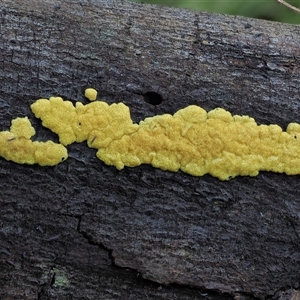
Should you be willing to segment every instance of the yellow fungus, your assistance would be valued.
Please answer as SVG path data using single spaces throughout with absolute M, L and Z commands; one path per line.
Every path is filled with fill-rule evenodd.
M 10 160 L 22 164 L 38 164 L 42 166 L 53 166 L 63 161 L 68 157 L 66 148 L 62 144 L 57 144 L 51 141 L 43 142 L 33 141 L 30 139 L 35 133 L 35 131 L 27 117 L 22 118 L 17 118 L 13 120 L 9 131 L 4 131 L 0 132 L 0 156 L 4 157 L 6 160 Z
M 145 119 L 138 124 L 133 123 L 129 109 L 125 104 L 121 103 L 109 105 L 103 101 L 98 101 L 84 105 L 78 101 L 75 106 L 71 102 L 58 98 L 53 97 L 48 100 L 42 99 L 36 101 L 31 107 L 35 116 L 41 119 L 43 125 L 58 134 L 61 143 L 67 145 L 76 142 L 87 141 L 89 147 L 98 149 L 97 157 L 109 165 L 113 165 L 120 171 L 124 166 L 133 167 L 143 164 L 149 164 L 163 170 L 176 171 L 180 170 L 195 176 L 201 176 L 208 173 L 222 180 L 227 180 L 239 175 L 246 176 L 255 176 L 262 170 L 292 174 L 300 174 L 300 124 L 290 123 L 285 133 L 278 125 L 257 125 L 254 119 L 247 116 L 233 116 L 226 110 L 218 108 L 208 112 L 197 106 L 189 106 L 180 110 L 173 115 L 166 114 Z M 87 89 L 85 94 L 89 99 L 94 99 L 94 90 Z
M 91 101 L 95 101 L 97 97 L 97 91 L 95 89 L 91 88 L 87 88 L 85 91 L 85 97 L 89 99 Z
M 40 99 L 31 105 L 33 113 L 42 120 L 42 125 L 57 133 L 61 144 L 57 144 L 51 141 L 41 142 L 30 140 L 35 135 L 35 131 L 27 117 L 13 119 L 10 131 L 0 131 L 0 156 L 18 163 L 48 165 L 53 166 L 67 158 L 67 150 L 64 146 L 77 142 L 82 142 L 86 140 L 89 147 L 97 149 L 97 157 L 109 165 L 113 165 L 120 170 L 125 166 L 132 167 L 142 164 L 150 164 L 155 167 L 174 172 L 181 170 L 195 176 L 201 176 L 208 173 L 222 180 L 227 180 L 236 176 L 256 176 L 261 170 L 285 173 L 289 175 L 300 174 L 300 124 L 290 122 L 285 132 L 277 125 L 257 125 L 254 119 L 247 116 L 232 115 L 221 107 L 208 112 L 198 106 L 192 105 L 180 110 L 173 115 L 167 114 L 147 118 L 137 124 L 132 121 L 129 109 L 125 104 L 121 103 L 109 105 L 101 100 L 84 105 L 78 101 L 74 107 L 72 102 L 66 101 L 59 97 L 51 97 L 47 99 Z M 97 91 L 91 88 L 86 90 L 85 96 L 92 101 L 97 98 Z
M 17 137 L 24 137 L 25 139 L 29 139 L 33 136 L 35 135 L 35 129 L 32 127 L 30 122 L 28 118 L 26 117 L 22 118 L 19 118 L 12 120 L 11 125 L 10 132 L 16 136 Z

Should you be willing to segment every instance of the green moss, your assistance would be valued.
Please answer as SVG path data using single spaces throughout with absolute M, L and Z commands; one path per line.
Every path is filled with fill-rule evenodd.
M 55 274 L 55 280 L 53 286 L 56 287 L 65 287 L 69 286 L 70 283 L 66 273 L 64 270 L 56 268 L 54 268 L 53 271 Z

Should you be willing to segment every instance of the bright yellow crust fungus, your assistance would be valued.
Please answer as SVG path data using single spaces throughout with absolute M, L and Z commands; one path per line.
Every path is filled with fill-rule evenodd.
M 257 125 L 254 119 L 247 116 L 232 115 L 221 107 L 208 112 L 198 106 L 192 105 L 180 110 L 173 115 L 168 114 L 147 118 L 138 124 L 133 123 L 129 109 L 125 104 L 121 103 L 109 105 L 101 100 L 84 105 L 78 101 L 74 106 L 71 101 L 66 101 L 59 97 L 52 97 L 48 99 L 41 99 L 32 104 L 31 108 L 36 117 L 42 119 L 42 125 L 57 133 L 61 144 L 57 144 L 51 141 L 41 142 L 31 140 L 35 132 L 28 118 L 17 118 L 13 120 L 10 131 L 0 131 L 0 156 L 18 163 L 36 164 L 54 166 L 67 158 L 67 150 L 64 146 L 77 142 L 87 141 L 89 147 L 98 149 L 97 157 L 109 165 L 113 165 L 120 170 L 125 166 L 132 167 L 142 164 L 150 164 L 155 167 L 174 172 L 180 170 L 195 176 L 201 176 L 208 173 L 222 180 L 227 180 L 239 175 L 246 176 L 256 176 L 261 170 L 285 173 L 289 175 L 300 174 L 300 124 L 290 122 L 285 133 L 278 125 Z M 92 101 L 96 99 L 98 93 L 93 89 L 87 89 L 84 95 Z
M 91 88 L 87 88 L 85 91 L 85 97 L 89 99 L 91 101 L 95 101 L 97 97 L 97 91 L 95 89 Z
M 69 101 L 65 101 L 61 98 L 53 97 L 48 100 L 44 99 L 37 100 L 31 107 L 35 116 L 41 119 L 43 125 L 59 135 L 60 142 L 65 145 L 86 140 L 89 147 L 98 149 L 97 157 L 109 165 L 113 165 L 120 170 L 125 166 L 134 167 L 145 163 L 164 170 L 175 171 L 181 170 L 195 176 L 201 176 L 208 173 L 222 180 L 227 180 L 239 175 L 246 176 L 256 176 L 260 170 L 279 172 L 284 172 L 289 175 L 300 174 L 300 124 L 290 123 L 285 133 L 278 125 L 257 125 L 254 119 L 247 116 L 233 116 L 226 110 L 218 108 L 208 112 L 197 106 L 189 106 L 180 110 L 173 115 L 168 114 L 147 118 L 138 124 L 134 124 L 130 116 L 129 108 L 122 103 L 109 105 L 104 102 L 98 101 L 84 105 L 78 101 L 75 106 Z M 94 98 L 95 93 L 89 89 L 84 94 L 90 99 Z
M 10 160 L 22 164 L 38 164 L 42 166 L 53 166 L 68 158 L 66 147 L 60 144 L 56 144 L 51 141 L 44 142 L 32 141 L 31 138 L 35 133 L 35 131 L 27 117 L 22 118 L 17 118 L 13 120 L 9 131 L 4 131 L 0 132 L 0 156 L 4 157 L 6 160 Z

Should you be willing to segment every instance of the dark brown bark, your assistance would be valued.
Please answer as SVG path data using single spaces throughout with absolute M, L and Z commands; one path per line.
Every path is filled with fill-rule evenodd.
M 0 203 L 0 299 L 234 299 L 271 296 L 275 299 L 299 298 L 300 226 L 299 177 L 263 172 L 255 178 L 240 177 L 224 183 L 210 176 L 193 177 L 181 172 L 171 173 L 145 166 L 118 171 L 95 158 L 95 152 L 84 143 L 69 146 L 69 160 L 54 167 L 20 165 L 0 159 L 1 196 Z M 260 123 L 276 123 L 285 128 L 289 122 L 300 120 L 299 84 L 300 27 L 244 18 L 142 5 L 125 1 L 86 0 L 40 1 L 2 0 L 0 6 L 0 84 L 1 130 L 8 130 L 11 119 L 24 115 L 29 116 L 37 130 L 37 139 L 58 139 L 55 135 L 44 129 L 31 113 L 30 106 L 37 98 L 61 95 L 69 99 L 84 101 L 83 92 L 86 87 L 94 86 L 103 99 L 109 103 L 122 101 L 129 106 L 136 122 L 148 116 L 164 113 L 172 113 L 190 104 L 197 104 L 208 110 L 220 106 L 236 114 L 249 114 Z M 162 104 L 154 106 L 146 102 L 143 95 L 148 92 L 156 92 L 163 98 Z

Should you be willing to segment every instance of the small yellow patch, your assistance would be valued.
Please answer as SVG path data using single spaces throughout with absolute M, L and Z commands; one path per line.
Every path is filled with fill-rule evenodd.
M 91 101 L 95 101 L 97 97 L 97 91 L 95 89 L 91 88 L 87 88 L 85 91 L 85 97 L 89 99 Z
M 28 118 L 26 117 L 22 118 L 17 118 L 13 120 L 12 119 L 11 125 L 10 132 L 15 135 L 15 136 L 20 138 L 23 137 L 26 139 L 30 139 L 31 137 L 35 135 L 35 129 L 32 127 L 30 122 Z
M 29 139 L 35 134 L 35 131 L 27 117 L 22 118 L 17 118 L 12 121 L 10 131 L 4 131 L 0 132 L 0 156 L 4 157 L 6 160 L 10 160 L 22 164 L 38 164 L 42 166 L 53 166 L 63 161 L 68 157 L 66 148 L 62 144 L 57 144 L 51 141 L 43 142 L 33 141 Z

